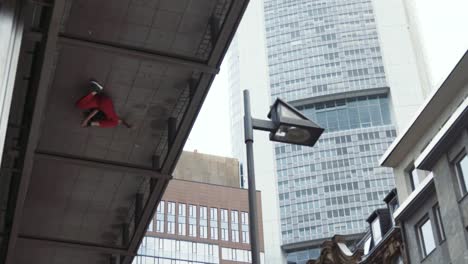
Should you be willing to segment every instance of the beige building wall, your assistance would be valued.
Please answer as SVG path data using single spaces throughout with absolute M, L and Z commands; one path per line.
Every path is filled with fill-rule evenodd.
M 174 179 L 192 181 L 196 182 L 213 184 L 236 188 L 240 187 L 239 164 L 238 159 L 217 156 L 195 152 L 191 152 L 183 151 L 179 160 L 173 173 Z
M 419 108 L 423 103 L 430 91 L 430 81 L 427 75 L 427 66 L 421 53 L 418 29 L 405 7 L 404 0 L 390 0 L 386 1 L 372 0 L 376 19 L 377 29 L 388 86 L 390 87 L 390 96 L 393 121 L 399 134 L 407 128 Z

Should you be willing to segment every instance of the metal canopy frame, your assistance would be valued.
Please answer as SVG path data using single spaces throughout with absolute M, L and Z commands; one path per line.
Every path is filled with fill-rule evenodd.
M 65 247 L 74 249 L 90 251 L 102 253 L 122 255 L 130 255 L 134 256 L 136 254 L 132 254 L 127 251 L 126 248 L 116 247 L 111 247 L 106 245 L 102 245 L 93 243 L 86 243 L 81 241 L 67 240 L 62 239 L 50 238 L 38 236 L 22 235 L 20 234 L 18 238 L 21 240 L 32 242 L 44 245 L 54 246 L 61 247 Z
M 105 160 L 95 159 L 91 159 L 86 157 L 82 157 L 70 155 L 66 155 L 61 153 L 55 153 L 39 151 L 35 151 L 35 159 L 46 159 L 67 162 L 65 163 L 71 164 L 82 165 L 88 167 L 95 167 L 93 168 L 112 170 L 116 171 L 132 173 L 138 176 L 160 179 L 172 179 L 172 176 L 167 174 L 163 174 L 151 168 L 142 167 L 131 164 L 114 162 Z
M 37 81 L 37 94 L 34 106 L 33 116 L 29 130 L 26 149 L 24 155 L 23 169 L 19 183 L 13 215 L 13 221 L 9 235 L 7 249 L 5 259 L 5 264 L 9 264 L 14 263 L 14 251 L 18 237 L 19 227 L 23 213 L 23 209 L 30 180 L 34 157 L 34 152 L 38 143 L 43 112 L 45 106 L 48 87 L 52 73 L 52 67 L 60 25 L 65 8 L 65 1 L 57 1 L 52 7 L 52 12 L 44 46 L 41 49 L 42 57 L 41 69 Z
M 178 66 L 187 67 L 193 70 L 211 74 L 215 74 L 219 73 L 219 67 L 213 67 L 201 61 L 172 54 L 151 51 L 128 46 L 121 44 L 94 40 L 68 34 L 60 34 L 59 39 L 59 43 L 63 45 L 69 45 L 85 47 L 94 49 L 98 49 L 121 55 L 140 58 L 158 62 L 173 64 Z
M 220 31 L 216 35 L 216 39 L 209 59 L 205 62 L 198 60 L 166 53 L 160 53 L 113 43 L 101 42 L 60 33 L 61 21 L 65 11 L 65 1 L 47 1 L 29 0 L 29 3 L 42 5 L 50 10 L 47 32 L 25 32 L 25 37 L 42 40 L 39 59 L 39 71 L 33 79 L 36 88 L 36 93 L 29 130 L 27 134 L 27 143 L 25 147 L 22 171 L 18 180 L 17 191 L 12 205 L 14 209 L 12 214 L 13 220 L 9 235 L 4 264 L 14 264 L 15 249 L 19 240 L 59 247 L 66 247 L 80 250 L 98 252 L 115 256 L 120 256 L 121 263 L 130 264 L 137 251 L 157 206 L 167 187 L 172 173 L 193 125 L 215 76 L 219 72 L 220 64 L 227 48 L 225 45 L 214 45 L 218 43 L 227 44 L 231 41 L 242 16 L 248 4 L 248 0 L 232 2 Z M 80 46 L 108 51 L 113 53 L 155 61 L 189 68 L 202 73 L 198 83 L 194 82 L 190 101 L 185 113 L 177 128 L 175 136 L 159 171 L 153 168 L 140 167 L 128 164 L 41 151 L 37 149 L 49 86 L 54 70 L 53 64 L 59 44 Z M 135 227 L 127 242 L 121 247 L 116 247 L 86 242 L 20 234 L 20 225 L 23 215 L 23 210 L 31 178 L 33 166 L 36 159 L 48 159 L 61 160 L 67 163 L 120 171 L 151 178 L 151 184 L 149 197 L 142 205 L 141 215 L 136 216 Z
M 186 141 L 189 133 L 201 108 L 203 102 L 208 92 L 208 89 L 200 89 L 203 87 L 209 87 L 214 79 L 214 75 L 202 74 L 199 82 L 184 116 L 180 124 L 173 142 L 172 146 L 169 150 L 161 169 L 161 174 L 171 174 L 175 167 L 181 153 L 182 148 Z M 129 247 L 129 252 L 136 252 L 142 240 L 148 225 L 151 220 L 152 216 L 156 210 L 157 205 L 156 201 L 160 200 L 167 186 L 168 182 L 159 183 L 157 187 L 152 190 L 150 196 L 142 214 L 140 222 L 136 228 Z M 248 5 L 248 0 L 244 1 L 237 1 L 233 1 L 228 12 L 226 20 L 223 24 L 221 29 L 218 35 L 217 42 L 230 43 L 236 32 L 231 29 L 238 27 L 240 20 Z M 225 47 L 219 45 L 215 45 L 208 62 L 208 66 L 219 68 L 221 63 Z M 129 257 L 125 257 L 121 264 L 130 264 L 133 259 Z M 231 15 L 237 13 L 241 14 L 239 17 Z

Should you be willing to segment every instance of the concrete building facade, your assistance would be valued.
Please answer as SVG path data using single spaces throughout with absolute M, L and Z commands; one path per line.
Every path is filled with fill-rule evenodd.
M 387 151 L 381 160 L 381 165 L 393 168 L 396 179 L 400 207 L 392 214 L 401 227 L 406 250 L 406 262 L 411 263 L 468 263 L 468 202 L 467 198 L 468 182 L 468 159 L 467 155 L 468 143 L 467 121 L 468 117 L 468 78 L 466 74 L 468 67 L 468 51 L 442 84 L 429 97 L 411 124 L 397 139 Z
M 249 219 L 248 196 L 247 190 L 238 187 L 239 177 L 237 159 L 227 158 L 191 152 L 184 152 L 174 172 L 174 179 L 170 182 L 151 222 L 134 263 L 139 264 L 167 264 L 210 263 L 251 263 L 249 228 Z M 259 211 L 258 216 L 259 233 L 260 237 L 259 242 L 262 263 L 264 263 L 264 250 L 262 218 L 261 210 L 262 206 L 260 192 L 257 192 L 257 198 Z
M 184 151 L 181 155 L 173 173 L 173 177 L 176 179 L 181 180 L 206 183 L 237 188 L 239 187 L 239 162 L 237 159 L 193 152 Z

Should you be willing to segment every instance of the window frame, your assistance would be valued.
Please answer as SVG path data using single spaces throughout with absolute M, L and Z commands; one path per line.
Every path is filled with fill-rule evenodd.
M 421 182 L 417 173 L 417 169 L 412 165 L 406 172 L 406 173 L 409 178 L 411 188 L 411 192 L 415 191 L 417 187 Z M 416 177 L 419 183 L 415 184 L 414 177 Z
M 462 150 L 457 156 L 454 161 L 454 167 L 457 180 L 459 188 L 460 193 L 460 197 L 462 198 L 468 195 L 468 182 L 465 181 L 465 177 L 462 170 L 460 165 L 461 161 L 468 157 L 468 156 L 465 150 Z M 468 174 L 467 177 L 468 179 Z
M 428 256 L 433 252 L 434 252 L 437 247 L 433 229 L 432 222 L 428 214 L 424 215 L 419 222 L 416 225 L 416 231 L 417 235 L 418 245 L 422 259 L 424 259 Z M 431 227 L 432 238 L 434 241 L 434 248 L 429 252 L 427 251 L 423 234 L 422 229 L 422 227 L 427 223 L 429 223 L 430 229 Z
M 381 240 L 382 241 L 383 236 L 382 233 L 381 225 L 379 216 L 378 216 L 371 222 L 372 238 L 373 242 L 374 240 L 374 246 L 378 244 Z M 375 226 L 379 227 L 378 228 L 378 230 L 376 230 Z M 377 232 L 378 231 L 380 232 Z M 379 239 L 376 239 L 377 238 Z
M 443 223 L 442 217 L 440 211 L 440 206 L 437 202 L 437 204 L 433 206 L 433 211 L 435 222 L 437 234 L 439 242 L 439 244 L 442 244 L 445 240 L 446 242 L 446 236 L 444 228 Z
M 395 226 L 395 220 L 393 216 L 393 215 L 397 209 L 398 209 L 400 205 L 399 206 L 399 201 L 397 195 L 394 196 L 388 203 L 388 207 L 390 214 L 391 221 L 393 226 Z

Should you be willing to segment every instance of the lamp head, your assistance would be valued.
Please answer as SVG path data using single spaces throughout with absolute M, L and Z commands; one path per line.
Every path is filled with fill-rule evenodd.
M 270 109 L 268 116 L 272 121 L 275 124 L 276 130 L 270 133 L 270 140 L 280 142 L 299 145 L 312 146 L 317 142 L 324 129 L 319 126 L 301 113 L 295 108 L 284 101 L 278 98 Z

